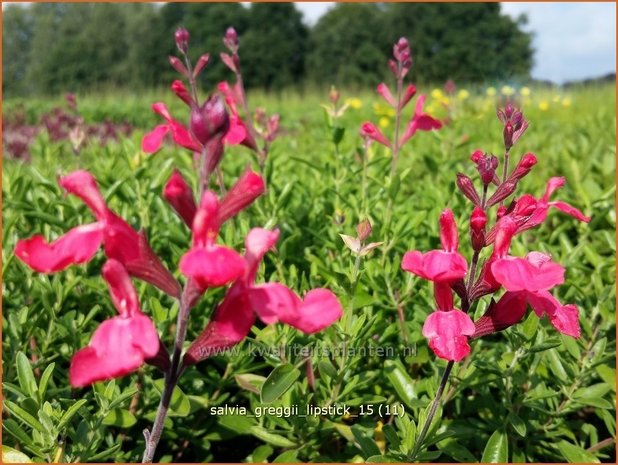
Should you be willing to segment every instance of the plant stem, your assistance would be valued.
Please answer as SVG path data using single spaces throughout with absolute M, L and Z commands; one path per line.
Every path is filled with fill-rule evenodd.
M 367 179 L 369 147 L 369 141 L 365 140 L 364 146 L 363 157 L 362 185 L 361 208 L 364 216 L 368 216 L 367 205 Z
M 411 455 L 411 460 L 415 459 L 431 425 L 434 416 L 437 410 L 451 371 L 454 365 L 454 361 L 449 361 L 442 376 L 436 395 L 433 401 L 422 429 L 415 442 L 415 446 Z
M 183 346 L 186 336 L 188 317 L 190 309 L 190 305 L 188 301 L 188 291 L 190 284 L 188 283 L 180 300 L 180 308 L 177 320 L 176 335 L 171 365 L 169 370 L 165 376 L 165 385 L 153 426 L 152 431 L 144 430 L 144 435 L 146 439 L 146 445 L 142 461 L 142 463 L 151 463 L 161 436 L 172 396 L 173 391 L 177 384 L 179 376 L 179 368 Z
M 503 173 L 502 180 L 503 184 L 506 181 L 508 173 L 509 155 L 509 150 L 506 150 L 504 155 L 503 168 Z
M 397 163 L 399 151 L 399 139 L 401 116 L 401 98 L 403 83 L 403 78 L 397 78 L 397 103 L 395 124 L 394 139 L 392 143 L 391 178 L 391 182 L 396 172 Z

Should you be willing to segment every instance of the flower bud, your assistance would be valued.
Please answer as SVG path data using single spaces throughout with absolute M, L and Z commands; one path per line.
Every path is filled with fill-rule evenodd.
M 169 56 L 169 62 L 174 69 L 183 76 L 188 78 L 189 74 L 186 68 L 180 59 L 174 56 Z
M 448 252 L 458 251 L 458 234 L 454 216 L 452 210 L 446 208 L 441 214 L 439 220 L 440 238 L 443 249 Z
M 233 27 L 229 27 L 226 31 L 223 41 L 224 45 L 234 54 L 237 52 L 239 45 L 239 41 L 237 33 Z
M 533 166 L 537 163 L 537 159 L 535 155 L 531 153 L 526 153 L 520 160 L 510 177 L 512 179 L 518 181 L 529 173 Z
M 409 84 L 403 94 L 402 99 L 400 105 L 400 109 L 403 109 L 409 102 L 414 96 L 416 93 L 416 88 L 413 84 Z
M 187 183 L 179 171 L 175 169 L 164 187 L 163 196 L 176 212 L 183 220 L 189 228 L 191 228 L 194 216 L 197 208 L 191 187 Z
M 470 218 L 470 233 L 471 243 L 474 251 L 480 251 L 485 245 L 485 232 L 487 221 L 487 217 L 483 209 L 476 207 L 473 211 Z
M 335 105 L 337 104 L 340 98 L 340 92 L 333 86 L 332 85 L 329 94 L 329 99 L 332 104 Z
M 268 142 L 272 142 L 277 136 L 278 130 L 279 129 L 280 115 L 278 114 L 273 114 L 268 120 L 266 126 L 266 131 L 265 138 Z
M 193 71 L 193 77 L 196 78 L 208 64 L 210 58 L 210 54 L 207 53 L 200 56 Z
M 261 176 L 247 169 L 238 180 L 231 188 L 221 202 L 218 211 L 218 223 L 222 224 L 229 219 L 236 215 L 242 210 L 246 208 L 265 192 L 265 185 Z
M 456 182 L 457 186 L 464 195 L 467 198 L 477 206 L 481 206 L 481 200 L 475 188 L 471 179 L 467 176 L 461 173 L 457 173 L 457 180 Z
M 235 73 L 238 72 L 237 61 L 233 57 L 226 53 L 222 53 L 221 52 L 220 57 L 223 62 L 231 71 Z
M 190 124 L 191 131 L 195 137 L 202 145 L 206 145 L 210 140 L 216 136 L 223 136 L 229 128 L 229 118 L 224 104 L 220 97 L 216 94 L 210 96 L 208 100 L 200 107 L 194 106 L 191 111 Z
M 410 58 L 410 52 L 409 43 L 407 39 L 402 36 L 395 44 L 393 48 L 393 55 L 397 61 L 401 62 L 406 60 Z
M 364 241 L 371 235 L 372 231 L 372 226 L 369 220 L 365 220 L 361 222 L 356 226 L 357 236 L 357 238 L 362 242 Z
M 477 165 L 477 169 L 484 185 L 487 186 L 494 180 L 496 169 L 498 166 L 498 159 L 494 155 L 488 156 L 480 150 L 476 150 L 471 156 L 470 159 Z
M 184 102 L 188 105 L 192 105 L 192 99 L 190 95 L 183 82 L 179 80 L 174 80 L 171 86 L 172 91 Z
M 187 53 L 190 36 L 188 30 L 181 27 L 176 30 L 175 35 L 175 40 L 177 48 L 183 53 Z
M 507 180 L 498 187 L 492 196 L 488 199 L 487 206 L 489 207 L 501 202 L 508 197 L 514 192 L 517 185 L 517 181 Z
M 397 77 L 399 73 L 398 66 L 396 62 L 394 60 L 390 59 L 388 63 L 389 68 L 393 74 Z

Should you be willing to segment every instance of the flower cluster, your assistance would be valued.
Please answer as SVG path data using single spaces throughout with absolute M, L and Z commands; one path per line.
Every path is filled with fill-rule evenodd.
M 503 330 L 522 320 L 529 305 L 539 317 L 546 315 L 557 330 L 572 337 L 580 337 L 578 310 L 574 304 L 564 305 L 556 299 L 550 291 L 564 282 L 565 269 L 544 253 L 533 251 L 522 257 L 509 256 L 510 243 L 516 235 L 539 225 L 546 219 L 549 209 L 553 207 L 583 222 L 589 222 L 590 218 L 571 205 L 561 201 L 550 201 L 551 195 L 566 182 L 562 177 L 554 177 L 548 180 L 545 193 L 539 199 L 527 193 L 513 199 L 508 205 L 504 203 L 515 191 L 520 180 L 528 174 L 538 161 L 533 153 L 524 154 L 512 171 L 508 172 L 509 151 L 527 129 L 528 123 L 520 111 L 508 103 L 504 110 L 498 110 L 497 115 L 503 126 L 503 138 L 505 150 L 503 177 L 499 177 L 496 171 L 499 165 L 498 157 L 476 150 L 470 160 L 476 165 L 482 188 L 480 195 L 471 178 L 461 173 L 457 174 L 457 187 L 474 206 L 469 219 L 469 230 L 473 256 L 470 264 L 458 250 L 459 240 L 453 212 L 447 208 L 440 217 L 440 234 L 442 249 L 423 253 L 416 251 L 407 252 L 401 261 L 403 269 L 433 283 L 437 310 L 430 314 L 423 327 L 423 335 L 428 338 L 430 347 L 439 357 L 458 362 L 470 353 L 469 340 Z M 497 301 L 492 297 L 487 311 L 474 323 L 468 313 L 475 301 L 486 295 L 495 295 L 504 291 Z M 491 252 L 476 276 L 480 255 L 487 248 Z M 488 227 L 491 207 L 495 207 L 495 225 Z M 461 310 L 454 307 L 454 293 L 460 297 Z
M 442 122 L 423 112 L 423 105 L 427 96 L 421 94 L 417 100 L 414 113 L 400 135 L 401 113 L 416 94 L 416 88 L 412 83 L 404 87 L 404 80 L 412 65 L 411 51 L 407 38 L 400 38 L 393 46 L 393 59 L 389 59 L 389 67 L 395 77 L 397 88 L 394 96 L 386 83 L 380 83 L 377 87 L 377 92 L 395 112 L 396 123 L 394 139 L 390 140 L 371 122 L 363 122 L 360 131 L 362 137 L 373 140 L 391 149 L 395 155 L 407 141 L 415 135 L 417 131 L 426 131 L 442 128 Z
M 70 369 L 70 381 L 73 386 L 82 387 L 98 381 L 126 375 L 148 362 L 166 372 L 166 386 L 170 392 L 185 368 L 243 340 L 258 317 L 265 324 L 283 322 L 308 334 L 323 330 L 341 317 L 342 307 L 335 295 L 327 289 L 313 289 L 302 298 L 281 283 L 257 283 L 257 273 L 261 260 L 274 246 L 279 236 L 279 230 L 255 228 L 247 233 L 245 255 L 216 242 L 222 226 L 252 204 L 266 190 L 262 176 L 247 169 L 221 199 L 209 189 L 210 179 L 222 157 L 225 143 L 244 143 L 252 146 L 252 136 L 228 100 L 231 116 L 219 96 L 211 95 L 203 104 L 198 103 L 195 79 L 208 63 L 208 55 L 203 55 L 193 69 L 186 55 L 189 39 L 188 31 L 180 28 L 175 35 L 178 48 L 185 57 L 185 64 L 171 58 L 172 65 L 190 81 L 191 94 L 181 81 L 175 81 L 171 88 L 191 109 L 188 129 L 173 119 L 164 105 L 156 102 L 152 108 L 167 121 L 143 137 L 143 147 L 146 152 L 156 152 L 168 132 L 177 144 L 192 151 L 201 165 L 197 196 L 181 172 L 175 169 L 164 187 L 162 195 L 191 231 L 191 245 L 179 261 L 178 268 L 186 278 L 184 289 L 153 251 L 144 233 L 137 231 L 108 207 L 93 175 L 83 169 L 59 178 L 59 184 L 67 192 L 80 198 L 90 209 L 96 221 L 75 227 L 50 243 L 40 234 L 17 242 L 15 255 L 33 270 L 44 273 L 60 272 L 70 266 L 88 263 L 102 246 L 107 259 L 101 272 L 108 285 L 112 301 L 119 315 L 102 323 L 94 333 L 89 344 L 74 355 Z M 141 309 L 131 277 L 147 282 L 180 301 L 179 328 L 171 360 L 151 320 Z M 209 289 L 230 285 L 228 290 L 209 323 L 184 354 L 184 364 L 180 361 L 189 312 Z M 151 443 L 146 451 L 154 452 Z

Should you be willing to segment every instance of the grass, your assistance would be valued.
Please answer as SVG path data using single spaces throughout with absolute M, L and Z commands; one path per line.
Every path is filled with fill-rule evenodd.
M 398 183 L 387 179 L 391 163 L 384 148 L 373 146 L 368 171 L 367 212 L 362 205 L 359 125 L 366 119 L 377 121 L 371 92 L 347 95 L 361 100 L 361 109 L 350 108 L 340 121 L 345 130 L 337 161 L 321 105 L 328 98 L 317 94 L 250 94 L 250 104 L 282 114 L 282 134 L 273 145 L 266 169 L 267 194 L 220 233 L 223 242 L 240 250 L 249 227 L 277 225 L 282 231 L 276 252 L 268 255 L 258 279 L 281 281 L 301 293 L 313 287 L 331 288 L 343 302 L 352 346 L 392 347 L 393 357 L 369 355 L 346 358 L 313 356 L 318 385 L 311 391 L 304 373 L 272 406 L 337 403 L 350 405 L 356 411 L 374 404 L 406 412 L 396 417 L 377 413 L 351 418 L 339 415 L 318 418 L 217 416 L 209 408 L 222 405 L 260 406 L 260 396 L 242 382 L 252 376 L 267 377 L 277 365 L 301 363 L 301 355 L 278 356 L 276 348 L 285 345 L 333 347 L 341 342 L 341 324 L 310 338 L 284 326 L 256 326 L 236 354 L 215 357 L 189 370 L 180 382 L 179 403 L 164 432 L 160 450 L 162 461 L 345 461 L 408 458 L 445 364 L 434 356 L 421 334 L 422 323 L 434 306 L 431 287 L 399 269 L 402 255 L 409 249 L 428 250 L 438 247 L 437 216 L 447 206 L 456 213 L 464 256 L 472 256 L 467 240 L 468 206 L 454 185 L 457 171 L 474 177 L 474 166 L 467 159 L 474 149 L 501 154 L 501 129 L 491 99 L 476 95 L 454 104 L 452 124 L 437 132 L 417 134 L 401 152 Z M 549 176 L 564 176 L 568 184 L 554 196 L 570 203 L 594 218 L 587 226 L 553 210 L 544 225 L 517 237 L 510 253 L 521 256 L 531 249 L 546 252 L 567 268 L 566 282 L 555 295 L 565 302 L 576 303 L 581 313 L 582 337 L 576 341 L 560 335 L 546 322 L 531 315 L 521 324 L 472 344 L 472 355 L 454 369 L 441 413 L 417 461 L 471 461 L 498 457 L 502 461 L 615 461 L 615 100 L 615 89 L 608 87 L 569 90 L 570 107 L 553 101 L 554 91 L 533 89 L 523 108 L 531 127 L 513 150 L 512 160 L 530 150 L 540 161 L 518 190 L 540 197 Z M 165 91 L 140 94 L 78 95 L 79 108 L 86 122 L 128 120 L 136 126 L 133 136 L 106 147 L 89 145 L 76 157 L 67 143 L 49 143 L 43 135 L 35 142 L 31 164 L 3 159 L 3 360 L 5 444 L 40 460 L 95 461 L 139 461 L 143 450 L 142 429 L 150 427 L 159 398 L 154 383 L 161 375 L 148 366 L 131 376 L 80 390 L 69 389 L 67 370 L 72 353 L 87 344 L 96 325 L 114 314 L 100 271 L 104 257 L 55 275 L 36 275 L 14 258 L 15 240 L 38 233 L 54 238 L 75 225 L 93 221 L 89 211 L 76 199 L 64 196 L 54 178 L 79 167 L 93 171 L 110 206 L 133 225 L 145 229 L 154 249 L 176 275 L 178 259 L 186 249 L 190 233 L 161 198 L 162 187 L 175 166 L 195 183 L 190 155 L 169 146 L 150 158 L 139 151 L 142 133 L 159 122 L 149 108 L 151 101 L 167 100 L 176 116 L 185 113 Z M 140 282 L 137 287 L 145 314 L 152 316 L 166 345 L 172 343 L 176 308 L 170 298 Z M 367 215 L 374 227 L 370 241 L 393 241 L 385 255 L 379 248 L 361 262 L 358 285 L 354 286 L 354 259 L 338 235 L 355 235 L 355 225 Z M 228 149 L 222 164 L 228 186 L 247 164 L 258 165 L 246 149 Z M 192 312 L 187 340 L 192 341 L 202 329 L 222 291 L 211 293 Z M 63 100 L 59 98 L 4 103 L 5 116 L 22 105 L 31 120 Z M 21 353 L 30 361 L 38 393 L 28 392 L 25 371 L 19 372 Z M 404 341 L 396 313 L 402 307 L 410 343 Z M 392 222 L 383 223 L 389 197 L 393 199 Z M 47 388 L 41 390 L 41 376 L 53 364 Z M 477 318 L 484 311 L 487 301 L 474 310 Z

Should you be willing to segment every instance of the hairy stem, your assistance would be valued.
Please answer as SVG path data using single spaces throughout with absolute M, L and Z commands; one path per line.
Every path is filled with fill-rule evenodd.
M 167 416 L 172 395 L 174 389 L 177 385 L 180 373 L 179 368 L 183 346 L 186 336 L 188 318 L 190 309 L 190 305 L 188 301 L 188 292 L 189 284 L 187 284 L 180 300 L 180 308 L 177 320 L 176 335 L 175 339 L 171 365 L 165 376 L 165 385 L 153 426 L 152 431 L 144 430 L 144 434 L 146 441 L 146 445 L 142 461 L 142 463 L 149 463 L 153 461 L 154 455 L 163 430 L 165 420 Z
M 441 398 L 448 380 L 451 371 L 454 365 L 454 361 L 449 361 L 442 376 L 436 395 L 433 401 L 422 429 L 417 439 L 411 456 L 411 460 L 415 459 L 422 445 L 430 427 L 434 416 L 440 403 Z

